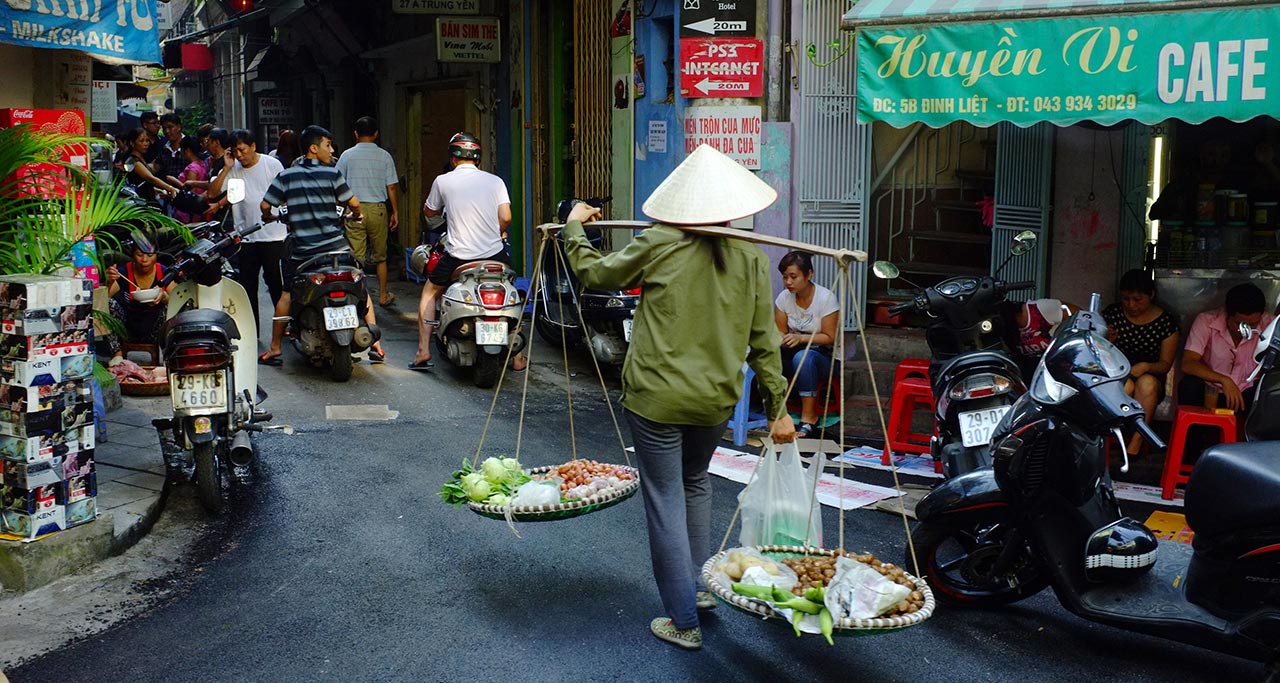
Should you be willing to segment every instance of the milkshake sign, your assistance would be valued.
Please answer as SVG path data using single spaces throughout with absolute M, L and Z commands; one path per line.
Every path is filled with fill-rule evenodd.
M 1173 117 L 1196 123 L 1218 115 L 1239 121 L 1274 112 L 1280 101 L 1280 57 L 1269 43 L 1272 36 L 1280 36 L 1280 8 L 1270 7 L 1203 13 L 1138 14 L 887 29 L 860 29 L 858 36 L 858 104 L 860 121 L 884 121 L 900 127 L 920 121 L 937 127 L 960 119 L 984 126 L 1006 120 L 1026 126 L 1044 120 L 1063 126 L 1086 119 L 1108 124 L 1132 118 L 1149 124 Z
M 159 63 L 161 59 L 154 0 L 71 0 L 66 2 L 38 0 L 9 0 L 0 3 L 0 42 L 40 48 L 61 48 L 81 51 L 111 63 Z

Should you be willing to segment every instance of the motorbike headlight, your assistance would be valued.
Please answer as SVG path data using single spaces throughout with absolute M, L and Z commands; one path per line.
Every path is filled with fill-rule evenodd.
M 1043 363 L 1035 371 L 1029 391 L 1032 398 L 1038 402 L 1044 404 L 1057 405 L 1069 399 L 1076 394 L 1076 390 L 1055 380 L 1046 369 Z

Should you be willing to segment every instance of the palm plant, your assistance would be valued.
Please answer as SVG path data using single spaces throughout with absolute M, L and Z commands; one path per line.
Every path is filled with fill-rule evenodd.
M 0 130 L 0 273 L 27 273 L 52 274 L 70 268 L 75 245 L 89 237 L 104 239 L 110 248 L 115 240 L 104 228 L 121 224 L 171 229 L 188 241 L 191 235 L 184 226 L 152 209 L 118 202 L 120 184 L 100 184 L 95 175 L 61 158 L 63 149 L 103 143 L 95 138 L 67 134 L 45 133 L 24 125 Z

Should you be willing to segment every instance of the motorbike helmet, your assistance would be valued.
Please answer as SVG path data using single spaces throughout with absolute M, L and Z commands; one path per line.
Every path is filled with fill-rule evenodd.
M 455 134 L 450 138 L 448 146 L 450 155 L 460 159 L 479 161 L 481 153 L 481 147 L 478 138 L 471 134 L 466 132 L 460 132 Z
M 409 261 L 410 270 L 419 277 L 426 277 L 427 273 L 427 265 L 431 255 L 432 246 L 427 244 L 421 244 L 414 248 L 411 253 Z
M 1090 582 L 1107 582 L 1119 579 L 1131 579 L 1151 570 L 1155 563 L 1159 541 L 1143 523 L 1126 517 L 1100 528 L 1091 535 L 1086 547 L 1085 562 L 1085 575 Z

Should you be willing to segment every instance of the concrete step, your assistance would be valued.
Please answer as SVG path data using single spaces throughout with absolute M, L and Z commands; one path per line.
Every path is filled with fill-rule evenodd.
M 872 377 L 868 374 L 867 363 L 860 359 L 847 362 L 844 369 L 844 389 L 847 395 L 872 395 Z M 874 375 L 874 384 L 882 396 L 888 396 L 891 390 L 894 375 L 898 361 L 877 361 L 873 360 L 871 364 Z
M 930 358 L 928 345 L 925 339 L 925 330 L 921 328 L 893 327 L 870 325 L 867 329 L 866 340 L 872 361 L 890 361 L 895 364 L 905 358 Z M 848 357 L 862 359 L 864 353 L 861 339 L 857 333 L 849 333 L 845 341 Z
M 876 409 L 876 402 L 873 396 L 856 394 L 847 396 L 844 403 L 844 422 L 847 432 L 851 429 L 871 428 L 877 437 L 881 426 L 879 414 Z M 912 414 L 912 431 L 920 434 L 933 433 L 933 416 L 931 410 L 919 409 Z M 882 394 L 881 401 L 885 422 L 889 425 L 891 404 L 891 397 Z

